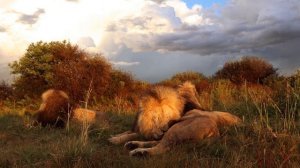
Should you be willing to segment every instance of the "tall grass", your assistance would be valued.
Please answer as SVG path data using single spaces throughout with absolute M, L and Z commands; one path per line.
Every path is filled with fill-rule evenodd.
M 292 87 L 288 80 L 280 89 L 279 87 L 277 91 L 267 86 L 260 85 L 254 84 L 250 84 L 246 82 L 242 85 L 238 86 L 233 84 L 229 81 L 223 80 L 216 80 L 211 84 L 212 86 L 210 90 L 204 91 L 200 94 L 200 104 L 204 106 L 207 109 L 212 109 L 216 110 L 229 111 L 247 119 L 248 120 L 258 122 L 263 127 L 272 130 L 275 128 L 276 130 L 284 132 L 291 132 L 297 130 L 297 125 L 299 118 L 300 100 L 299 96 L 300 90 L 298 84 Z
M 216 80 L 211 82 L 209 89 L 201 91 L 199 100 L 202 105 L 212 110 L 228 111 L 237 115 L 243 119 L 243 124 L 236 127 L 222 129 L 221 138 L 205 140 L 197 143 L 178 145 L 166 154 L 145 159 L 130 158 L 127 151 L 121 146 L 114 146 L 108 143 L 106 139 L 112 135 L 130 129 L 137 108 L 124 97 L 120 96 L 115 99 L 104 99 L 98 104 L 89 104 L 91 89 L 87 90 L 83 105 L 86 108 L 104 111 L 109 115 L 110 122 L 108 126 L 103 127 L 98 119 L 93 126 L 86 122 L 79 124 L 71 121 L 68 129 L 59 130 L 37 127 L 24 127 L 24 122 L 29 122 L 28 117 L 22 117 L 21 108 L 31 109 L 39 105 L 29 106 L 29 101 L 18 103 L 5 102 L 0 108 L 1 115 L 0 120 L 0 147 L 3 152 L 0 155 L 0 167 L 125 167 L 247 167 L 300 167 L 300 129 L 299 125 L 300 89 L 299 84 L 293 85 L 288 81 L 282 82 L 279 87 L 264 86 L 247 83 L 237 86 L 226 80 Z

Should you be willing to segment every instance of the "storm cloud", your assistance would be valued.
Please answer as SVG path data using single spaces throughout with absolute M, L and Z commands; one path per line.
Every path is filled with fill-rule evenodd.
M 200 17 L 202 21 L 191 24 L 187 23 L 182 17 L 178 17 L 178 10 L 171 6 L 147 6 L 141 16 L 132 17 L 121 20 L 113 26 L 115 31 L 119 34 L 125 34 L 122 39 L 126 46 L 136 51 L 152 50 L 153 51 L 185 51 L 204 56 L 214 54 L 234 53 L 255 50 L 296 39 L 300 37 L 300 1 L 296 0 L 283 1 L 281 0 L 274 0 L 271 2 L 268 0 L 257 0 L 253 1 L 241 0 L 232 0 L 221 9 L 219 13 L 212 15 L 213 12 L 208 10 L 204 11 L 198 11 L 198 13 L 191 14 L 187 17 Z M 163 31 L 151 31 L 153 27 L 159 28 Z M 136 29 L 140 30 L 131 33 L 128 29 Z
M 216 8 L 204 9 L 200 6 L 195 5 L 194 7 L 188 8 L 185 3 L 177 1 L 160 1 L 156 4 L 150 4 L 144 7 L 140 14 L 123 18 L 112 24 L 108 30 L 118 38 L 118 42 L 125 46 L 132 51 L 131 55 L 135 55 L 140 52 L 152 53 L 152 57 L 141 56 L 135 61 L 139 61 L 141 67 L 147 67 L 147 62 L 153 62 L 148 59 L 158 60 L 154 69 L 150 66 L 146 70 L 152 69 L 152 79 L 158 79 L 154 74 L 160 74 L 164 73 L 165 75 L 184 70 L 201 70 L 206 74 L 211 74 L 217 70 L 227 60 L 237 59 L 245 55 L 253 55 L 265 58 L 278 68 L 280 73 L 285 74 L 292 74 L 299 66 L 300 58 L 298 54 L 300 42 L 300 1 L 296 0 L 290 0 L 286 1 L 278 0 L 256 0 L 252 1 L 244 0 L 231 0 L 224 5 Z M 136 70 L 140 67 L 134 67 L 140 78 L 144 78 L 140 71 L 146 74 L 142 69 Z M 209 63 L 210 67 L 206 66 Z

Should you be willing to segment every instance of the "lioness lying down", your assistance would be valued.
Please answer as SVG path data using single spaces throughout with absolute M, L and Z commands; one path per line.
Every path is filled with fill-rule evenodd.
M 160 141 L 130 141 L 125 144 L 125 148 L 130 150 L 130 156 L 141 156 L 154 155 L 161 154 L 171 149 L 171 147 L 177 144 L 188 141 L 192 142 L 196 142 L 206 138 L 219 136 L 219 128 L 223 126 L 228 126 L 238 124 L 241 120 L 236 116 L 226 112 L 220 112 L 216 111 L 212 112 L 208 112 L 199 110 L 192 110 L 187 112 L 183 117 L 166 132 L 163 137 Z

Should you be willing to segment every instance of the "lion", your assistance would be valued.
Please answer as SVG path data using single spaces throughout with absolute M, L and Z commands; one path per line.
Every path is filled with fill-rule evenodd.
M 68 119 L 70 119 L 71 115 L 72 115 L 70 107 L 70 100 L 68 96 L 64 91 L 52 89 L 49 89 L 42 94 L 42 104 L 41 104 L 39 109 L 36 114 L 36 118 L 38 123 L 40 123 L 44 127 L 48 125 L 50 125 L 56 127 L 60 127 L 60 128 L 64 127 Z
M 42 94 L 42 104 L 41 104 L 39 109 L 35 115 L 36 117 L 37 122 L 41 124 L 44 127 L 48 125 L 56 127 L 61 128 L 65 127 L 66 123 L 71 120 L 74 120 L 85 123 L 94 123 L 96 118 L 96 112 L 92 110 L 81 108 L 76 105 L 71 104 L 68 96 L 64 91 L 60 90 L 53 89 L 49 89 Z
M 164 153 L 170 150 L 174 145 L 182 143 L 187 141 L 190 142 L 198 142 L 206 138 L 217 137 L 220 135 L 219 128 L 225 126 L 229 126 L 238 124 L 241 122 L 240 118 L 236 116 L 226 112 L 222 112 L 216 111 L 211 112 L 203 111 L 195 109 L 188 112 L 164 134 L 163 138 L 159 141 L 130 141 L 125 144 L 125 148 L 131 150 L 129 153 L 130 156 L 141 156 L 156 155 Z
M 132 130 L 114 136 L 109 139 L 110 142 L 114 144 L 119 144 L 124 143 L 130 140 L 134 139 L 140 135 L 149 140 L 153 139 L 156 140 L 161 139 L 165 131 L 167 131 L 170 125 L 180 119 L 184 114 L 186 112 L 193 109 L 202 109 L 197 99 L 198 95 L 194 85 L 188 81 L 180 85 L 176 88 L 169 87 L 165 86 L 154 86 L 143 95 L 139 103 L 139 110 L 136 117 Z

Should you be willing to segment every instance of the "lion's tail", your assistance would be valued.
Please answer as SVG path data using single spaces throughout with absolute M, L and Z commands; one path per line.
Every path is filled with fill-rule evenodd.
M 217 117 L 217 121 L 218 125 L 223 126 L 227 126 L 236 125 L 240 123 L 241 123 L 241 119 L 238 117 L 232 114 L 225 112 L 213 112 L 215 113 Z

